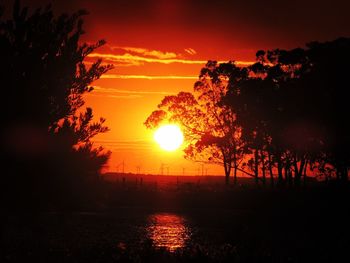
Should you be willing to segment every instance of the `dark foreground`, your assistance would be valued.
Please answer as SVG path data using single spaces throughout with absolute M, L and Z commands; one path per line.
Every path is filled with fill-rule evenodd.
M 349 189 L 344 187 L 316 185 L 305 189 L 277 189 L 233 187 L 229 189 L 220 188 L 216 190 L 192 186 L 187 186 L 180 189 L 161 189 L 112 186 L 109 190 L 107 201 L 86 211 L 10 212 L 2 216 L 1 262 L 182 262 L 350 262 Z M 162 237 L 165 230 L 166 236 Z

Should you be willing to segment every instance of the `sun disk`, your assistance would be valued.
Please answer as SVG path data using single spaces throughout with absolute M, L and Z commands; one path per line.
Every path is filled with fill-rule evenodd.
M 154 134 L 154 138 L 161 148 L 167 151 L 173 151 L 177 149 L 182 145 L 183 141 L 183 134 L 179 126 L 172 124 L 167 124 L 169 125 L 164 125 L 157 129 L 155 133 Z

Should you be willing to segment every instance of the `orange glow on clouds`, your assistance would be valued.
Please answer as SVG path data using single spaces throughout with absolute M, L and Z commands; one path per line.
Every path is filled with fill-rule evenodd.
M 82 42 L 94 43 L 100 39 L 105 39 L 107 44 L 99 48 L 86 59 L 87 65 L 101 57 L 104 63 L 114 64 L 115 68 L 94 83 L 95 90 L 85 96 L 86 106 L 92 107 L 95 118 L 104 117 L 111 132 L 99 135 L 94 139 L 96 146 L 101 145 L 113 152 L 109 164 L 109 171 L 116 171 L 118 164 L 124 160 L 126 164 L 125 172 L 136 172 L 136 166 L 141 167 L 141 173 L 159 173 L 160 163 L 167 163 L 171 174 L 182 174 L 185 167 L 187 175 L 198 175 L 199 164 L 184 160 L 181 151 L 166 152 L 154 146 L 153 131 L 147 130 L 143 124 L 147 117 L 157 106 L 163 97 L 183 91 L 193 91 L 193 86 L 201 69 L 209 59 L 221 62 L 235 60 L 238 65 L 250 65 L 255 58 L 255 52 L 260 49 L 293 48 L 313 40 L 323 41 L 333 39 L 341 35 L 346 36 L 350 34 L 350 27 L 343 21 L 348 21 L 349 1 L 332 5 L 318 1 L 317 12 L 311 12 L 314 8 L 314 1 L 274 1 L 267 9 L 265 1 L 257 1 L 253 4 L 249 1 L 216 1 L 214 5 L 212 1 L 190 1 L 186 0 L 166 1 L 157 0 L 91 1 L 77 0 L 73 1 L 54 1 L 53 6 L 56 14 L 73 12 L 83 8 L 90 13 L 84 17 L 84 32 Z M 31 5 L 31 9 L 48 5 L 46 0 L 23 0 L 22 5 Z M 222 174 L 222 167 L 208 166 L 208 174 Z M 300 6 L 304 8 L 294 8 Z
M 100 78 L 111 79 L 146 79 L 151 80 L 158 79 L 173 80 L 182 79 L 186 79 L 197 80 L 198 78 L 198 76 L 188 76 L 170 75 L 157 76 L 149 75 L 127 75 L 109 74 L 105 74 Z
M 167 145 L 167 142 L 174 142 L 174 138 L 168 139 L 165 134 L 164 142 L 159 143 L 161 147 L 155 147 L 153 135 L 154 131 L 148 130 L 142 125 L 148 116 L 157 106 L 165 96 L 176 94 L 181 91 L 193 91 L 193 86 L 198 77 L 200 70 L 207 61 L 200 56 L 196 49 L 187 46 L 183 48 L 181 52 L 169 51 L 169 49 L 162 50 L 138 47 L 124 46 L 106 46 L 104 52 L 90 54 L 87 61 L 92 62 L 97 58 L 102 58 L 104 63 L 111 63 L 116 67 L 94 83 L 94 91 L 86 95 L 87 106 L 91 106 L 94 110 L 94 115 L 98 117 L 102 116 L 106 118 L 106 125 L 111 129 L 108 133 L 98 135 L 95 139 L 95 144 L 103 146 L 113 152 L 107 170 L 116 171 L 117 164 L 124 160 L 126 164 L 125 172 L 136 172 L 135 167 L 141 167 L 141 173 L 151 173 L 158 174 L 160 165 L 164 163 L 169 165 L 169 173 L 180 175 L 186 168 L 186 175 L 198 175 L 198 165 L 184 159 L 182 151 L 175 149 L 181 145 L 183 137 L 176 147 L 172 145 Z M 213 165 L 207 165 L 208 174 L 221 174 L 223 168 Z M 252 64 L 248 61 L 241 61 L 240 64 Z
M 160 163 L 166 163 L 170 165 L 169 174 L 183 174 L 183 169 L 186 169 L 186 175 L 198 175 L 198 165 L 184 159 L 182 151 L 167 152 L 154 145 L 153 132 L 144 127 L 143 123 L 164 97 L 168 95 L 174 95 L 181 91 L 192 91 L 194 83 L 198 79 L 199 71 L 207 61 L 201 58 L 196 49 L 187 46 L 180 51 L 172 51 L 170 47 L 163 50 L 139 47 L 106 45 L 99 53 L 91 54 L 87 61 L 91 62 L 98 58 L 102 58 L 104 62 L 114 64 L 115 68 L 102 76 L 102 78 L 94 83 L 94 91 L 86 96 L 87 105 L 93 107 L 96 118 L 102 116 L 106 118 L 106 124 L 110 129 L 109 133 L 98 135 L 95 139 L 96 145 L 101 145 L 112 151 L 111 159 L 108 164 L 108 171 L 116 171 L 117 164 L 123 159 L 127 165 L 125 171 L 130 172 L 136 172 L 135 166 L 141 167 L 141 173 L 152 173 L 159 174 Z M 208 165 L 208 174 L 221 174 L 221 167 L 214 166 L 210 169 Z
M 134 66 L 141 65 L 144 63 L 152 63 L 171 64 L 175 63 L 184 64 L 190 64 L 205 65 L 208 60 L 198 60 L 177 58 L 166 58 L 152 57 L 148 57 L 126 53 L 122 55 L 109 54 L 97 53 L 93 53 L 88 55 L 88 57 L 93 58 L 101 58 L 108 62 L 115 63 L 121 66 Z M 251 61 L 236 61 L 236 65 L 250 65 L 254 63 Z M 220 63 L 227 62 L 227 61 L 219 61 Z

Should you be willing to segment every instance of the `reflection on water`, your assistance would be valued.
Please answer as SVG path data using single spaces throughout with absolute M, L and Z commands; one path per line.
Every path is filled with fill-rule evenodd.
M 150 215 L 149 220 L 149 224 L 147 228 L 147 232 L 149 237 L 153 242 L 156 247 L 163 247 L 167 249 L 172 252 L 179 248 L 183 248 L 187 240 L 189 240 L 191 231 L 187 224 L 185 219 L 181 216 L 175 214 L 161 213 Z

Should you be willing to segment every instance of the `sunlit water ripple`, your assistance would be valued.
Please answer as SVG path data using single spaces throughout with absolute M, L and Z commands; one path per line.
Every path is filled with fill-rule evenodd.
M 187 222 L 185 218 L 179 215 L 167 213 L 158 213 L 149 216 L 148 221 L 148 225 L 146 229 L 148 237 L 152 241 L 154 246 L 160 248 L 165 248 L 172 252 L 177 249 L 185 247 L 191 236 L 191 229 Z

